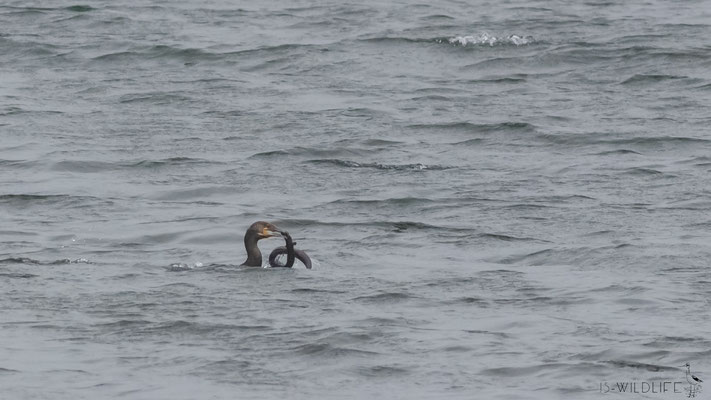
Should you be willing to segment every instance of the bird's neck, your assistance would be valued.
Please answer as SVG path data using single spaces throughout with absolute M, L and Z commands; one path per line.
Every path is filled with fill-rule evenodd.
M 257 267 L 262 267 L 262 256 L 260 251 L 258 247 L 256 238 L 252 237 L 245 236 L 244 241 L 248 259 L 242 264 L 246 266 Z

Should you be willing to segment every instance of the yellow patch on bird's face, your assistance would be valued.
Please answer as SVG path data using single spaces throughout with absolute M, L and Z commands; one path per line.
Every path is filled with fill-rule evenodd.
M 274 236 L 273 232 L 267 227 L 265 227 L 262 229 L 261 236 L 265 237 L 269 237 Z

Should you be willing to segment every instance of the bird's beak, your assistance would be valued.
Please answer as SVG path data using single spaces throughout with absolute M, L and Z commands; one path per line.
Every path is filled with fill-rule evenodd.
M 261 236 L 265 238 L 266 238 L 278 236 L 282 236 L 281 232 L 277 229 L 272 230 L 266 227 L 262 229 Z

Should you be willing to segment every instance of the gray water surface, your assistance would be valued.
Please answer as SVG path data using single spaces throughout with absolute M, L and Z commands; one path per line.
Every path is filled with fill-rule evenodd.
M 176 399 L 293 398 L 500 399 L 601 398 L 601 382 L 683 381 L 686 361 L 700 378 L 710 380 L 711 212 L 711 5 L 704 1 L 628 1 L 389 2 L 281 1 L 7 1 L 0 4 L 0 329 L 0 397 L 8 399 Z M 243 231 L 256 220 L 268 220 L 287 230 L 314 260 L 314 270 L 244 269 Z M 625 398 L 682 398 L 688 393 L 632 394 Z M 282 243 L 272 239 L 260 242 L 264 254 Z M 710 388 L 696 398 L 711 398 Z

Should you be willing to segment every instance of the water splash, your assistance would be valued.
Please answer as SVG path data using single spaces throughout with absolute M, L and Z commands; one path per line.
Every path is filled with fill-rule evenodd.
M 533 43 L 536 40 L 531 36 L 510 35 L 506 37 L 498 37 L 485 32 L 478 35 L 458 36 L 448 39 L 449 43 L 466 47 L 469 45 L 487 45 L 491 46 L 500 45 L 510 45 L 521 46 Z
M 166 267 L 167 270 L 173 272 L 188 271 L 196 269 L 201 268 L 204 266 L 202 262 L 197 262 L 193 264 L 183 263 L 173 263 Z
M 30 258 L 26 257 L 12 257 L 8 258 L 0 259 L 0 264 L 15 264 L 38 265 L 51 265 L 74 264 L 92 264 L 92 262 L 86 258 L 70 259 L 60 259 L 52 261 L 43 261 Z

